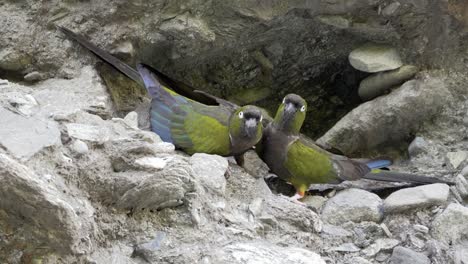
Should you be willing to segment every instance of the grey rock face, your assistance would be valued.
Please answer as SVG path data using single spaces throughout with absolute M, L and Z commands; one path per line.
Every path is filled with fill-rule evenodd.
M 326 262 L 317 254 L 308 250 L 292 247 L 280 247 L 272 244 L 261 242 L 254 242 L 252 243 L 236 243 L 216 250 L 208 256 L 209 263 L 220 263 L 247 264 L 266 263 L 279 264 L 287 262 L 306 264 L 325 264 Z
M 354 155 L 384 147 L 394 142 L 400 142 L 408 137 L 410 133 L 414 132 L 423 122 L 434 116 L 450 97 L 446 88 L 440 80 L 432 79 L 416 80 L 409 81 L 391 93 L 360 105 L 345 116 L 317 142 L 327 144 L 339 150 L 348 155 L 354 154 Z
M 201 153 L 195 153 L 190 159 L 190 163 L 192 166 L 194 172 L 194 176 L 199 180 L 204 188 L 209 192 L 216 193 L 224 196 L 226 185 L 225 174 L 228 168 L 228 162 L 226 158 L 220 156 Z
M 371 221 L 377 222 L 381 221 L 383 214 L 382 200 L 375 194 L 359 189 L 349 189 L 340 192 L 335 196 L 328 200 L 322 210 L 322 217 L 325 222 L 333 224 L 341 224 L 350 221 L 354 222 Z
M 429 264 L 431 263 L 429 259 L 425 254 L 419 253 L 407 248 L 399 246 L 398 246 L 394 248 L 392 255 L 389 261 L 390 264 Z
M 359 88 L 358 92 L 361 99 L 366 101 L 374 98 L 383 94 L 388 90 L 396 87 L 401 84 L 410 79 L 418 72 L 418 68 L 414 66 L 409 65 L 405 65 L 395 70 L 378 73 L 370 76 L 360 82 Z
M 352 66 L 358 70 L 371 73 L 385 71 L 397 69 L 403 65 L 402 61 L 396 49 L 392 47 L 374 44 L 367 44 L 352 51 L 349 55 L 349 61 Z
M 24 235 L 30 244 L 38 246 L 47 244 L 49 249 L 63 254 L 72 253 L 85 253 L 90 249 L 93 237 L 94 223 L 93 218 L 94 210 L 86 200 L 78 198 L 73 201 L 66 198 L 65 192 L 72 192 L 64 185 L 56 185 L 35 174 L 26 167 L 3 154 L 0 154 L 0 210 L 7 213 L 0 217 L 1 225 L 7 225 Z
M 25 117 L 14 113 L 0 106 L 0 144 L 13 154 L 16 158 L 27 159 L 44 149 L 44 148 L 60 144 L 60 132 L 56 122 L 38 117 Z
M 468 238 L 468 208 L 464 206 L 457 204 L 451 203 L 442 213 L 438 214 L 432 223 L 432 227 L 431 231 L 433 236 L 438 239 L 447 243 L 456 243 L 464 239 Z
M 412 209 L 425 207 L 437 205 L 442 205 L 447 202 L 449 195 L 449 186 L 446 184 L 429 184 L 431 185 L 417 186 L 419 187 L 401 189 L 393 193 L 384 200 L 384 206 L 385 212 L 399 212 Z

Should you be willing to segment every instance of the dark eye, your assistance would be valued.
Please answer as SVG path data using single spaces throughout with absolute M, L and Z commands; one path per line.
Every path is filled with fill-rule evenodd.
M 306 106 L 304 104 L 300 109 L 301 112 L 304 112 L 306 110 Z
M 244 114 L 241 110 L 238 115 L 240 119 L 241 117 L 241 120 L 244 116 Z

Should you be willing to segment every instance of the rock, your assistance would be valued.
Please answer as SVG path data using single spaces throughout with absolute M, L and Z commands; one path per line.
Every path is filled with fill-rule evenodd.
M 101 144 L 109 140 L 110 137 L 107 129 L 103 127 L 92 125 L 83 124 L 75 123 L 66 124 L 67 131 L 69 136 L 73 138 L 91 142 Z
M 453 257 L 454 263 L 455 264 L 468 264 L 468 249 L 466 243 L 465 244 L 457 247 Z
M 461 173 L 466 179 L 468 176 L 468 166 L 466 166 L 462 169 Z
M 405 65 L 395 70 L 389 71 L 374 74 L 366 78 L 360 82 L 359 88 L 358 92 L 361 99 L 367 101 L 372 99 L 385 93 L 386 91 L 398 86 L 410 79 L 418 72 L 418 67 L 409 65 Z
M 258 241 L 260 242 L 240 243 L 234 243 L 218 249 L 213 250 L 209 255 L 210 263 L 221 263 L 244 264 L 271 263 L 272 264 L 293 263 L 304 264 L 325 264 L 325 261 L 317 254 L 311 251 L 305 249 L 294 247 L 280 247 L 269 243 Z
M 135 160 L 135 164 L 140 167 L 142 168 L 149 169 L 163 169 L 171 158 L 167 158 L 149 157 L 145 157 Z
M 332 237 L 351 237 L 352 235 L 352 233 L 341 227 L 327 224 L 324 224 L 323 226 L 322 233 Z
M 464 163 L 468 158 L 468 152 L 466 151 L 457 151 L 455 152 L 448 152 L 446 155 L 447 163 L 451 165 L 452 168 L 457 169 L 462 165 L 464 164 Z
M 0 107 L 0 144 L 16 157 L 22 159 L 28 159 L 37 153 L 48 147 L 56 145 L 60 145 L 60 131 L 56 122 L 38 117 L 26 117 L 19 115 Z
M 383 45 L 379 45 L 370 43 L 353 50 L 349 55 L 349 60 L 351 65 L 356 69 L 362 71 L 371 73 L 392 70 L 396 69 L 402 66 L 403 64 L 400 57 L 398 52 L 395 48 Z
M 454 244 L 460 241 L 468 238 L 468 208 L 459 204 L 451 203 L 444 211 L 436 216 L 432 223 L 431 233 L 433 237 L 444 242 L 448 244 Z
M 423 80 L 412 80 L 405 83 L 399 88 L 395 90 L 390 94 L 383 96 L 362 104 L 343 117 L 339 122 L 317 141 L 320 144 L 327 144 L 339 150 L 347 155 L 363 156 L 369 152 L 374 152 L 379 149 L 400 143 L 418 130 L 422 123 L 428 120 L 438 113 L 441 108 L 446 105 L 447 99 L 451 97 L 446 87 L 440 80 L 434 79 L 425 79 Z M 413 110 L 418 108 L 418 112 Z
M 216 155 L 212 155 L 201 153 L 195 153 L 190 159 L 190 163 L 193 169 L 195 178 L 199 180 L 204 188 L 210 193 L 214 193 L 223 196 L 225 192 L 226 184 L 225 174 L 228 168 L 228 162 L 226 158 Z
M 9 86 L 9 84 L 8 80 L 6 80 L 0 79 L 0 88 L 4 88 Z
M 302 202 L 313 209 L 314 211 L 319 212 L 322 208 L 324 204 L 327 200 L 325 197 L 317 195 L 311 195 L 305 197 Z
M 244 155 L 244 165 L 242 166 L 248 173 L 256 178 L 264 177 L 264 176 L 268 175 L 269 169 L 267 165 L 260 159 L 255 151 L 249 150 L 251 151 L 247 151 Z
M 429 146 L 428 142 L 423 138 L 421 137 L 415 137 L 413 141 L 410 144 L 408 148 L 408 152 L 411 158 L 418 156 L 419 154 L 423 154 L 428 152 Z
M 345 243 L 337 247 L 335 247 L 331 249 L 332 251 L 345 252 L 357 252 L 361 250 L 361 249 L 352 243 Z
M 70 147 L 73 152 L 78 155 L 83 155 L 87 153 L 88 153 L 89 149 L 86 143 L 78 139 L 73 142 Z
M 10 225 L 16 236 L 23 236 L 22 241 L 28 241 L 28 245 L 39 247 L 45 243 L 48 249 L 58 254 L 81 253 L 89 253 L 92 245 L 94 226 L 93 218 L 94 210 L 88 202 L 78 197 L 73 197 L 68 195 L 71 191 L 60 179 L 47 180 L 34 174 L 34 172 L 5 155 L 0 153 L 0 211 L 6 212 L 0 219 L 0 226 Z
M 44 78 L 42 74 L 36 71 L 34 71 L 29 73 L 24 76 L 24 80 L 28 82 L 34 82 L 42 80 Z
M 111 53 L 120 58 L 126 60 L 131 59 L 135 54 L 135 50 L 133 45 L 132 42 L 129 41 L 125 41 L 119 45 L 114 49 L 111 50 Z
M 421 225 L 417 224 L 413 226 L 414 230 L 422 233 L 427 234 L 429 232 L 429 228 L 423 225 Z
M 398 246 L 394 248 L 393 252 L 389 261 L 390 264 L 430 264 L 431 262 L 427 256 L 421 253 L 419 253 L 407 248 L 399 246 Z
M 141 244 L 137 246 L 132 254 L 132 257 L 140 257 L 150 263 L 159 261 L 159 256 L 158 252 L 161 248 L 162 244 L 166 237 L 166 233 L 161 231 L 156 234 L 155 238 L 148 242 Z
M 29 94 L 25 94 L 18 92 L 12 92 L 8 93 L 2 94 L 6 101 L 6 108 L 11 111 L 20 115 L 29 117 L 38 112 L 38 104 L 36 100 L 33 96 Z
M 412 188 L 401 189 L 391 194 L 384 201 L 384 206 L 385 212 L 400 212 L 417 208 L 422 208 L 431 206 L 442 205 L 447 202 L 449 195 L 449 186 L 445 184 L 436 183 L 436 184 L 425 185 Z
M 355 222 L 370 221 L 377 222 L 381 221 L 383 215 L 382 200 L 375 194 L 359 189 L 349 189 L 340 192 L 335 196 L 328 200 L 322 210 L 322 219 L 326 222 L 332 224 L 341 224 L 350 221 Z
M 335 27 L 338 28 L 345 29 L 350 27 L 352 23 L 350 20 L 343 16 L 335 15 L 320 15 L 318 18 L 321 22 Z
M 366 248 L 362 250 L 363 253 L 368 256 L 374 256 L 378 254 L 379 252 L 384 251 L 388 251 L 400 244 L 400 241 L 395 239 L 387 238 L 379 238 L 372 244 Z
M 132 111 L 133 112 L 130 112 L 125 116 L 124 121 L 127 124 L 131 127 L 134 128 L 138 128 L 138 114 L 136 112 Z
M 401 5 L 400 2 L 396 1 L 389 4 L 384 8 L 382 10 L 382 15 L 387 16 L 391 16 L 398 10 Z

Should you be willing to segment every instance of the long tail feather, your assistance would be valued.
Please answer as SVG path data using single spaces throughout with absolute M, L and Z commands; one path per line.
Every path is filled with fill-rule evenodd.
M 83 37 L 77 34 L 66 28 L 58 26 L 59 29 L 67 36 L 72 39 L 73 39 L 100 58 L 118 70 L 131 79 L 143 85 L 143 83 L 138 72 L 127 64 L 105 51 L 93 44 Z
M 420 184 L 443 183 L 450 184 L 448 185 L 452 185 L 455 183 L 432 177 L 423 176 L 409 173 L 405 173 L 375 169 L 363 176 L 363 178 L 368 179 L 380 181 L 395 182 L 404 182 Z

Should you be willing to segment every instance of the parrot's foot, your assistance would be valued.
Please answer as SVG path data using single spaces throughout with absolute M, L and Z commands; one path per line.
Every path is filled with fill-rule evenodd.
M 282 195 L 281 196 L 288 200 L 289 201 L 290 201 L 294 203 L 299 205 L 306 206 L 306 204 L 298 200 L 301 199 L 302 199 L 304 195 L 300 196 L 302 195 L 297 193 L 295 195 L 290 197 Z

